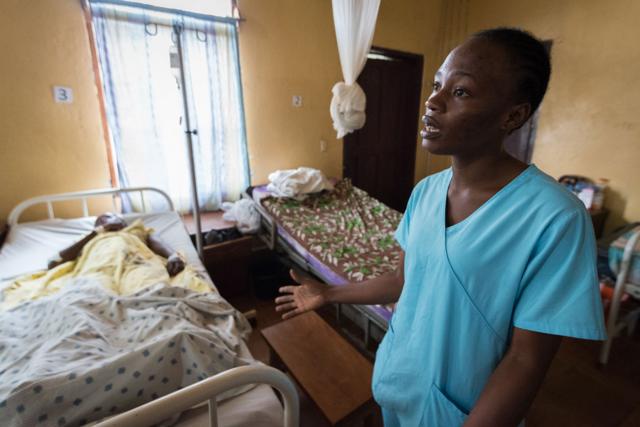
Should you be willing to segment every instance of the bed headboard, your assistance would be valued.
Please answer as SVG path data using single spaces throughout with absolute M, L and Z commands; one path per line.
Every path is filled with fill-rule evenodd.
M 134 187 L 130 188 L 113 188 L 64 193 L 40 196 L 34 197 L 26 200 L 17 205 L 10 213 L 7 222 L 8 227 L 12 227 L 18 224 L 21 214 L 27 209 L 33 206 L 46 203 L 49 219 L 55 218 L 53 203 L 58 202 L 77 200 L 81 201 L 84 216 L 89 216 L 88 201 L 91 198 L 95 198 L 107 196 L 111 196 L 114 211 L 118 211 L 116 200 L 124 193 L 138 193 L 140 198 L 143 210 L 146 214 L 147 209 L 144 196 L 145 192 L 160 194 L 166 201 L 168 210 L 173 211 L 174 207 L 172 200 L 165 192 L 159 189 L 151 187 Z
M 7 224 L 0 222 L 0 249 L 1 249 L 4 242 L 8 233 L 8 228 Z

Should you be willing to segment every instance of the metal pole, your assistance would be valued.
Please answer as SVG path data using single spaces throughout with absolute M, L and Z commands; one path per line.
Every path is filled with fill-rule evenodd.
M 197 184 L 195 170 L 192 136 L 197 134 L 197 130 L 191 128 L 187 96 L 185 74 L 183 59 L 183 54 L 181 38 L 181 28 L 176 24 L 173 29 L 176 34 L 176 41 L 178 52 L 181 81 L 181 87 L 183 94 L 183 100 L 187 142 L 187 146 L 189 165 L 189 169 L 191 181 L 191 193 L 194 217 L 196 224 L 196 246 L 199 257 L 203 259 L 203 244 L 201 224 L 200 211 L 197 192 Z

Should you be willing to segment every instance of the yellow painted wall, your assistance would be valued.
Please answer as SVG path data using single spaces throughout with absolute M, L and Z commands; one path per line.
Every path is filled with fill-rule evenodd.
M 247 19 L 240 26 L 240 50 L 251 167 L 254 183 L 265 182 L 269 173 L 276 169 L 292 168 L 303 165 L 318 168 L 332 176 L 342 176 L 342 141 L 336 140 L 329 113 L 332 85 L 342 79 L 332 18 L 331 2 L 327 0 L 282 0 L 276 1 L 254 0 L 240 0 L 239 5 L 242 16 Z M 438 43 L 440 0 L 395 0 L 382 2 L 373 43 L 377 46 L 421 54 L 425 57 L 424 88 L 428 87 L 434 71 L 439 65 L 436 54 Z M 430 160 L 424 151 L 418 147 L 416 161 L 416 179 L 425 176 L 430 169 L 441 169 L 439 159 Z M 291 106 L 292 95 L 302 95 L 303 105 L 300 109 Z M 320 152 L 320 139 L 328 142 L 327 152 Z
M 553 71 L 548 93 L 542 106 L 533 160 L 539 167 L 555 177 L 565 174 L 579 174 L 594 178 L 605 177 L 611 179 L 611 190 L 607 194 L 606 206 L 612 211 L 607 223 L 608 230 L 626 221 L 640 220 L 640 118 L 640 86 L 637 82 L 640 71 L 640 50 L 637 45 L 640 34 L 637 18 L 640 14 L 640 2 L 633 0 L 619 0 L 612 2 L 592 0 L 559 1 L 555 0 L 471 0 L 468 17 L 469 32 L 501 25 L 522 27 L 545 39 L 553 39 L 552 56 Z
M 427 95 L 432 75 L 450 48 L 474 30 L 500 25 L 521 26 L 544 38 L 553 39 L 553 74 L 549 92 L 542 108 L 533 161 L 554 176 L 569 173 L 612 179 L 606 205 L 613 211 L 608 228 L 640 217 L 640 143 L 640 124 L 637 116 L 640 87 L 634 82 L 640 73 L 640 53 L 634 42 L 640 35 L 633 18 L 640 13 L 640 3 L 628 0 L 605 4 L 594 0 L 570 1 L 481 0 L 398 0 L 382 2 L 374 45 L 425 55 L 423 100 Z M 0 52 L 3 58 L 0 83 L 0 167 L 2 182 L 0 197 L 0 220 L 22 199 L 41 194 L 109 186 L 109 177 L 88 39 L 79 0 L 40 0 L 36 2 L 5 0 L 0 3 Z M 341 176 L 342 142 L 335 139 L 328 111 L 331 86 L 341 78 L 329 0 L 241 0 L 240 9 L 247 20 L 240 25 L 241 57 L 253 182 L 263 182 L 271 170 L 305 165 L 317 167 L 334 176 Z M 429 155 L 417 148 L 416 179 L 447 166 L 449 160 Z M 54 84 L 73 87 L 75 100 L 72 105 L 54 104 L 50 90 Z M 291 107 L 291 95 L 303 95 L 303 108 Z M 328 152 L 320 152 L 320 138 L 328 142 Z
M 25 198 L 43 194 L 105 187 L 110 185 L 104 140 L 102 132 L 90 53 L 83 15 L 79 0 L 41 0 L 37 1 L 3 0 L 0 4 L 0 54 L 2 58 L 0 70 L 0 175 L 1 179 L 0 206 L 0 221 L 5 218 L 12 207 Z M 73 104 L 54 104 L 52 94 L 52 85 L 72 86 L 75 100 Z

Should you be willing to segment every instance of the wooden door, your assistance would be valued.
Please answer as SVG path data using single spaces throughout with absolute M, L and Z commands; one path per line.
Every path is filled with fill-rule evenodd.
M 366 113 L 366 122 L 363 128 L 344 137 L 344 151 L 343 176 L 351 179 L 353 184 L 394 209 L 404 211 L 414 183 L 415 156 L 418 131 L 423 60 L 422 56 L 385 49 L 373 48 L 358 81 L 367 96 Z

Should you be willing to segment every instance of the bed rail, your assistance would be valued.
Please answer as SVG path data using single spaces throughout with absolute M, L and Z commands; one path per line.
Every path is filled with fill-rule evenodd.
M 619 322 L 618 319 L 622 297 L 625 292 L 629 293 L 634 297 L 640 299 L 640 286 L 630 282 L 629 279 L 632 261 L 634 257 L 635 248 L 640 239 L 640 230 L 632 232 L 634 233 L 629 237 L 624 249 L 623 255 L 618 268 L 617 278 L 612 299 L 610 304 L 607 322 L 607 338 L 602 345 L 599 360 L 602 365 L 606 365 L 608 361 L 613 339 L 627 326 L 629 335 L 632 335 L 640 317 L 640 308 L 634 309 L 627 313 L 624 320 Z
M 272 367 L 261 365 L 250 365 L 231 369 L 180 390 L 167 395 L 96 424 L 96 427 L 142 427 L 156 424 L 207 400 L 209 407 L 209 427 L 217 427 L 217 409 L 216 396 L 225 391 L 248 384 L 267 384 L 278 390 L 282 394 L 284 405 L 284 427 L 299 427 L 299 402 L 297 392 L 291 380 L 282 372 Z
M 151 187 L 133 187 L 129 188 L 114 188 L 91 190 L 76 192 L 63 193 L 33 197 L 22 202 L 13 209 L 9 215 L 7 222 L 10 227 L 18 224 L 20 217 L 25 210 L 33 206 L 46 203 L 49 219 L 55 219 L 55 213 L 52 203 L 75 200 L 80 200 L 82 204 L 84 216 L 89 216 L 88 200 L 93 197 L 111 196 L 113 209 L 117 212 L 116 198 L 124 193 L 138 193 L 143 210 L 146 214 L 145 192 L 156 193 L 161 195 L 166 201 L 168 206 L 168 210 L 174 211 L 174 205 L 168 194 L 159 189 Z

